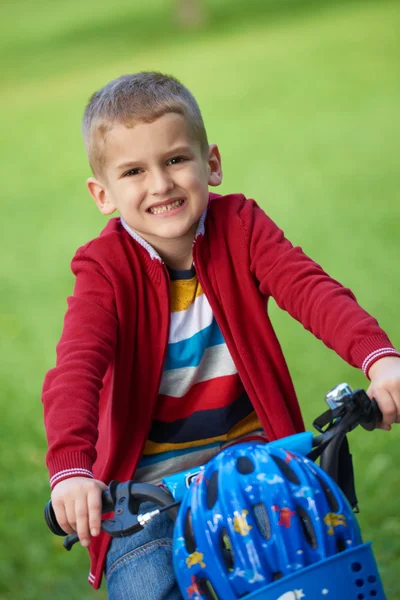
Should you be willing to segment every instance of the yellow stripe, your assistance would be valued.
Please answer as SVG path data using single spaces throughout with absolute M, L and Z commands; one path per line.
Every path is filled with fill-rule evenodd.
M 261 424 L 254 410 L 252 413 L 240 421 L 226 434 L 216 437 L 182 443 L 168 443 L 160 444 L 147 440 L 143 451 L 143 455 L 151 455 L 176 450 L 199 447 L 208 444 L 218 442 L 229 442 L 261 428 Z
M 235 439 L 243 436 L 262 427 L 261 423 L 255 411 L 254 411 L 246 417 L 237 423 L 228 433 L 226 437 L 226 441 L 231 441 Z
M 196 275 L 193 278 L 185 280 L 172 280 L 170 283 L 171 305 L 171 312 L 176 312 L 186 310 L 192 305 L 197 297 L 203 294 L 203 291 Z

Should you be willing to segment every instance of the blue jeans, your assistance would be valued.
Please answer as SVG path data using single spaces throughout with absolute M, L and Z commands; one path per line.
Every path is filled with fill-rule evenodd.
M 163 513 L 156 517 L 142 530 L 134 535 L 123 538 L 113 538 L 107 555 L 105 571 L 107 583 L 109 600 L 183 600 L 174 575 L 172 560 L 172 536 L 174 523 L 167 513 Z M 143 513 L 153 509 L 155 505 L 149 502 L 141 504 L 140 512 Z

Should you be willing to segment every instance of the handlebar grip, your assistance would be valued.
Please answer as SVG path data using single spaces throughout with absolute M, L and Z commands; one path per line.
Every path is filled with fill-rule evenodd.
M 366 430 L 371 431 L 376 428 L 378 422 L 382 421 L 383 416 L 378 404 L 374 398 L 370 402 L 369 409 L 366 414 L 362 421 L 360 421 L 360 425 Z
M 64 537 L 68 535 L 59 525 L 55 515 L 51 500 L 49 500 L 44 509 L 44 515 L 45 521 L 48 527 L 53 534 L 60 536 L 64 536 Z
M 64 537 L 68 535 L 73 536 L 75 534 L 67 534 L 60 526 L 58 522 L 52 505 L 52 501 L 50 499 L 44 509 L 44 515 L 45 521 L 48 527 L 53 534 Z M 115 486 L 115 482 L 111 482 L 110 487 L 102 492 L 102 513 L 110 512 L 114 510 L 114 506 L 113 491 Z
M 67 534 L 60 526 L 57 521 L 52 504 L 51 499 L 46 505 L 44 511 L 44 515 L 45 521 L 51 532 L 56 535 L 66 537 L 63 544 L 66 550 L 70 551 L 72 547 L 75 543 L 79 542 L 79 538 L 77 533 Z

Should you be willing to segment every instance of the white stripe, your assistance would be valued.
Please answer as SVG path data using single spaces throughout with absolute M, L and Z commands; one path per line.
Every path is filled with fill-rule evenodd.
M 88 577 L 88 581 L 91 583 L 93 583 L 95 580 L 95 575 L 94 575 L 90 572 Z
M 205 328 L 210 326 L 213 320 L 213 313 L 209 303 L 205 295 L 203 294 L 197 297 L 187 310 L 179 311 L 171 313 L 171 318 L 169 338 L 169 343 L 174 343 L 191 338 L 194 335 Z
M 76 468 L 74 469 L 69 469 L 61 471 L 52 476 L 50 480 L 50 485 L 63 478 L 69 476 L 67 477 L 72 476 L 87 475 L 93 478 L 94 476 L 92 472 L 88 470 L 81 468 Z
M 196 367 L 186 367 L 164 371 L 160 387 L 160 393 L 166 395 L 177 397 L 183 397 L 190 388 L 197 383 L 219 377 L 236 374 L 237 370 L 234 364 L 226 343 L 206 348 L 201 363 Z
M 393 348 L 383 348 L 373 352 L 369 355 L 367 356 L 362 365 L 362 369 L 365 375 L 366 374 L 367 374 L 370 363 L 379 357 L 382 357 L 394 354 L 392 355 L 400 356 L 399 352 Z

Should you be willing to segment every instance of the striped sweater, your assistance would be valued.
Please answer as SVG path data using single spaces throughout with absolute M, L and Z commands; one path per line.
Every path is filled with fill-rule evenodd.
M 170 269 L 171 318 L 166 359 L 152 425 L 135 477 L 136 482 L 159 483 L 163 477 L 183 470 L 190 469 L 206 462 L 227 443 L 252 434 L 262 435 L 261 424 L 245 391 L 232 358 L 213 313 L 192 266 L 191 270 L 179 271 Z

